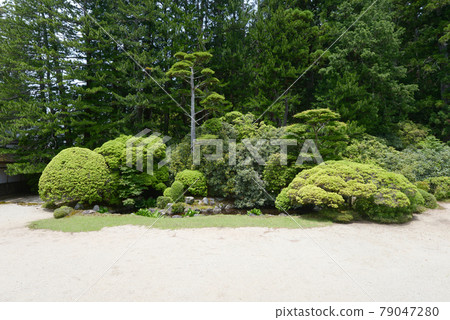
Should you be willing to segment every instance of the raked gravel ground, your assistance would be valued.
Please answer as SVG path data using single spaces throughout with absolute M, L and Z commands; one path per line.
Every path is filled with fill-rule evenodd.
M 450 203 L 440 203 L 445 209 L 431 210 L 418 216 L 410 223 L 398 226 L 358 223 L 303 230 L 255 228 L 223 229 L 161 230 L 130 226 L 107 228 L 97 232 L 79 233 L 66 233 L 43 230 L 30 230 L 27 226 L 31 221 L 51 217 L 52 213 L 37 206 L 22 206 L 15 204 L 0 204 L 0 301 L 373 301 L 450 301 Z

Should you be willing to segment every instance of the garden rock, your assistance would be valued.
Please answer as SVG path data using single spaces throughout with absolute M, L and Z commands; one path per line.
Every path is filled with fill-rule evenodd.
M 202 199 L 201 202 L 202 204 L 207 205 L 209 204 L 208 197 L 207 199 L 206 197 Z
M 82 210 L 83 209 L 83 205 L 81 203 L 77 203 L 74 208 L 74 210 Z
M 233 205 L 229 204 L 228 203 L 225 207 L 225 210 L 231 210 L 235 207 Z
M 216 206 L 213 210 L 214 215 L 215 214 L 217 214 L 221 213 L 222 210 L 220 210 L 222 209 Z
M 86 210 L 82 212 L 83 215 L 87 215 L 94 214 L 97 212 L 93 210 Z
M 96 212 L 99 212 L 100 211 L 100 207 L 98 205 L 94 205 L 93 209 L 92 210 Z
M 188 204 L 193 204 L 194 202 L 194 197 L 191 197 L 189 196 L 185 198 L 185 203 Z
M 172 218 L 181 218 L 183 217 L 179 215 L 176 215 L 172 216 Z

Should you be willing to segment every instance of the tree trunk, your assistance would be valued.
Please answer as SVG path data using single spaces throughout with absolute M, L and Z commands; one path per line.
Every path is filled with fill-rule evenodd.
M 195 94 L 194 75 L 194 70 L 192 66 L 191 69 L 190 81 L 191 91 L 191 111 L 190 109 L 191 117 L 191 150 L 193 154 L 195 138 Z
M 289 98 L 285 98 L 285 110 L 284 115 L 282 127 L 283 125 L 283 127 L 287 125 L 288 111 L 289 111 L 288 106 L 289 108 L 288 99 Z

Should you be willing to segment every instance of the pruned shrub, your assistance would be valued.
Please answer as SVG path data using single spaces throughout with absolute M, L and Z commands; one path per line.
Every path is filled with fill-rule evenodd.
M 69 148 L 62 151 L 52 159 L 43 172 L 39 182 L 39 192 L 40 196 L 45 202 L 58 203 L 80 202 L 85 203 L 91 203 L 108 199 L 110 191 L 110 185 L 112 178 L 103 156 L 85 148 Z
M 276 195 L 285 187 L 289 184 L 298 173 L 301 169 L 293 165 L 288 166 L 281 163 L 282 157 L 280 153 L 273 153 L 269 158 L 263 172 L 263 178 L 266 183 L 266 189 L 267 191 Z
M 176 175 L 175 180 L 180 182 L 186 187 L 190 187 L 187 191 L 190 195 L 195 196 L 207 196 L 207 184 L 206 179 L 203 173 L 199 171 L 195 170 L 183 170 Z
M 291 201 L 287 194 L 288 188 L 283 188 L 277 197 L 275 203 L 275 207 L 280 211 L 286 211 L 290 209 L 291 209 Z
M 426 182 L 428 182 L 430 187 L 430 192 L 434 195 L 437 200 L 445 200 L 450 199 L 450 178 L 449 176 L 445 176 L 443 177 L 438 177 L 427 179 Z
M 163 142 L 161 138 L 154 136 L 138 138 L 131 136 L 122 135 L 115 139 L 108 141 L 94 151 L 104 156 L 106 162 L 114 177 L 112 185 L 113 192 L 111 198 L 108 202 L 114 205 L 124 204 L 128 206 L 136 200 L 146 195 L 147 191 L 158 192 L 162 192 L 166 187 L 165 183 L 169 177 L 168 167 L 157 168 L 155 165 L 152 174 L 147 174 L 147 161 L 143 161 L 142 168 L 142 172 L 134 168 L 127 166 L 127 143 L 129 146 L 129 157 L 131 154 L 131 159 L 133 164 L 137 162 L 137 153 L 143 159 L 147 159 L 147 156 L 151 153 L 154 163 L 157 163 L 165 157 L 166 146 Z M 138 145 L 145 146 L 139 148 Z
M 297 205 L 313 205 L 338 211 L 355 210 L 370 220 L 385 223 L 399 223 L 407 221 L 412 218 L 412 213 L 418 211 L 419 206 L 424 205 L 424 200 L 416 186 L 411 183 L 402 175 L 386 171 L 374 165 L 361 164 L 347 161 L 330 161 L 323 164 L 302 172 L 297 175 L 288 187 L 281 192 L 276 201 L 278 207 L 287 207 L 287 201 L 290 206 Z
M 62 206 L 62 207 L 55 209 L 53 214 L 55 219 L 58 219 L 63 218 L 71 214 L 73 210 L 72 208 L 66 206 Z
M 334 222 L 339 223 L 347 224 L 353 222 L 355 218 L 353 212 L 347 212 L 345 211 L 341 212 L 336 210 L 330 209 L 326 209 L 321 211 L 321 215 L 325 218 Z
M 160 209 L 165 209 L 168 204 L 172 202 L 172 199 L 169 197 L 163 196 L 161 196 L 157 198 L 157 207 Z
M 172 214 L 180 214 L 184 213 L 185 208 L 185 204 L 181 202 L 177 203 L 176 203 L 172 205 L 172 211 L 171 209 Z
M 164 191 L 164 197 L 167 197 L 171 199 L 171 202 L 177 202 L 184 201 L 184 195 L 183 197 L 184 189 L 184 184 L 179 181 L 175 181 L 171 186 Z
M 421 194 L 424 200 L 424 206 L 427 208 L 434 209 L 438 207 L 437 201 L 434 195 L 422 189 L 418 189 Z

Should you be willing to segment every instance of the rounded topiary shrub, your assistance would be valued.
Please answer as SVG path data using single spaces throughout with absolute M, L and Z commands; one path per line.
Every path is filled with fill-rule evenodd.
M 59 219 L 67 216 L 71 214 L 73 210 L 72 208 L 65 206 L 63 206 L 54 210 L 54 217 L 55 219 Z
M 424 199 L 424 204 L 426 208 L 434 209 L 438 207 L 437 201 L 434 195 L 422 189 L 419 189 L 419 190 L 421 194 Z
M 163 196 L 171 199 L 171 202 L 177 202 L 184 201 L 184 195 L 183 197 L 184 189 L 184 184 L 179 181 L 175 181 L 171 186 L 164 191 Z
M 45 202 L 52 203 L 64 203 L 73 202 L 92 203 L 96 201 L 101 201 L 108 197 L 110 178 L 110 172 L 102 155 L 96 153 L 88 149 L 82 148 L 70 148 L 62 151 L 54 157 L 44 170 L 39 181 L 39 195 Z
M 277 205 L 284 208 L 288 205 L 293 206 L 298 205 L 302 206 L 313 205 L 342 212 L 349 210 L 356 211 L 370 220 L 385 223 L 399 223 L 411 220 L 413 212 L 417 212 L 425 202 L 417 187 L 407 180 L 404 176 L 384 170 L 377 166 L 344 161 L 330 161 L 323 164 L 302 172 L 297 175 L 287 188 L 283 190 L 277 198 Z
M 113 177 L 111 185 L 111 198 L 108 202 L 113 205 L 125 204 L 131 204 L 131 200 L 135 200 L 141 197 L 146 197 L 156 191 L 161 193 L 166 187 L 165 183 L 169 177 L 169 171 L 167 167 L 158 168 L 157 163 L 165 158 L 166 146 L 160 137 L 153 136 L 138 138 L 131 136 L 122 135 L 115 139 L 108 141 L 94 151 L 100 154 L 104 157 Z M 154 162 L 153 171 L 147 174 L 147 161 L 151 155 Z M 139 154 L 142 161 L 142 171 L 137 170 L 137 155 Z M 131 164 L 126 162 L 132 159 Z M 129 160 L 127 157 L 127 150 L 128 154 Z
M 161 196 L 157 198 L 157 207 L 160 209 L 165 209 L 168 204 L 172 202 L 172 199 L 169 197 L 163 196 Z
M 185 187 L 189 187 L 187 193 L 193 196 L 207 196 L 207 182 L 205 177 L 203 173 L 199 171 L 193 170 L 183 170 L 177 174 L 175 180 L 181 182 Z

